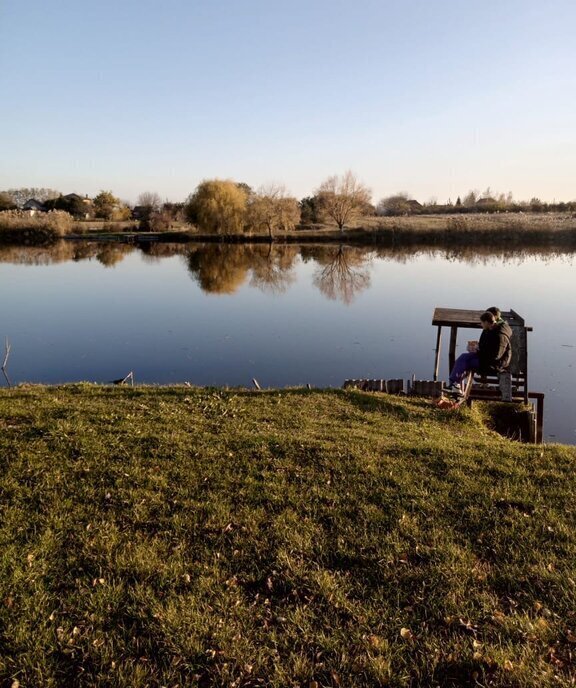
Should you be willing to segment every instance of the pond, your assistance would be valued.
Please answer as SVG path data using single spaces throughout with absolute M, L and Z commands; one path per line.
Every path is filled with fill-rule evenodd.
M 13 382 L 112 381 L 133 371 L 136 383 L 188 383 L 200 385 L 249 386 L 253 377 L 264 387 L 306 385 L 340 387 L 345 378 L 432 378 L 436 329 L 430 325 L 434 306 L 479 309 L 493 305 L 518 311 L 535 330 L 529 334 L 530 389 L 546 393 L 545 439 L 576 444 L 576 320 L 572 315 L 575 294 L 574 254 L 551 250 L 536 252 L 493 252 L 475 249 L 453 251 L 316 245 L 304 246 L 159 244 L 133 245 L 63 242 L 51 248 L 0 247 L 0 338 L 8 337 L 12 347 L 7 370 Z M 447 378 L 447 361 L 442 360 L 441 379 Z M 460 351 L 469 337 L 465 330 L 460 336 Z

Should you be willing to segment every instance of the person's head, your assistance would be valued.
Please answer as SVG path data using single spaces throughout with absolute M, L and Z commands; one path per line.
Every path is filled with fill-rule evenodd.
M 480 317 L 481 326 L 485 330 L 491 329 L 495 325 L 496 321 L 494 314 L 490 311 L 485 311 Z
M 492 313 L 495 316 L 495 320 L 499 320 L 501 317 L 501 312 L 499 308 L 494 306 L 495 307 L 490 307 L 486 309 L 486 312 Z

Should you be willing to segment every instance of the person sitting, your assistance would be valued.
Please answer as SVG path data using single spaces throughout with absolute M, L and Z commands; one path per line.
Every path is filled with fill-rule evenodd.
M 462 393 L 461 384 L 463 378 L 471 372 L 478 372 L 482 375 L 499 374 L 507 371 L 511 362 L 512 352 L 511 344 L 512 332 L 511 328 L 501 317 L 500 310 L 493 308 L 498 311 L 498 316 L 493 313 L 492 309 L 483 313 L 480 317 L 481 326 L 483 330 L 479 340 L 477 350 L 471 350 L 459 356 L 450 374 L 447 390 Z

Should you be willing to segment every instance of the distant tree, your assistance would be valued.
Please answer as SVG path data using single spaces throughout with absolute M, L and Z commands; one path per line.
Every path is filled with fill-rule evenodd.
M 84 218 L 91 208 L 80 198 L 76 196 L 68 198 L 61 195 L 57 198 L 45 200 L 44 203 L 45 207 L 50 210 L 62 210 L 77 218 Z
M 539 198 L 535 197 L 533 197 L 530 201 L 530 209 L 534 212 L 542 212 L 544 209 L 545 205 Z
M 343 176 L 331 176 L 323 182 L 316 192 L 321 217 L 328 218 L 336 223 L 342 233 L 346 225 L 360 215 L 362 211 L 371 199 L 371 191 L 359 181 L 351 171 L 347 171 Z
M 208 233 L 225 235 L 242 233 L 245 228 L 247 200 L 247 192 L 237 184 L 229 180 L 204 180 L 188 198 L 184 208 L 185 216 L 188 222 L 197 226 L 200 230 Z
M 45 188 L 31 187 L 30 188 L 24 187 L 25 188 L 10 189 L 5 192 L 13 199 L 14 203 L 17 207 L 22 207 L 29 199 L 33 198 L 41 202 L 44 202 L 50 199 L 57 198 L 62 194 L 54 189 Z
M 317 196 L 309 196 L 301 199 L 299 203 L 301 215 L 301 222 L 305 224 L 312 224 L 320 222 L 320 203 Z
M 255 230 L 264 229 L 268 231 L 270 240 L 277 231 L 292 231 L 300 220 L 300 209 L 297 200 L 287 194 L 284 186 L 272 184 L 261 188 L 248 199 L 248 206 L 247 221 L 250 228 Z
M 0 192 L 0 211 L 16 209 L 17 206 L 12 196 L 7 192 Z
M 466 195 L 463 200 L 463 205 L 467 208 L 473 208 L 478 200 L 479 194 L 478 190 L 471 190 Z
M 111 191 L 106 191 L 102 190 L 93 200 L 93 204 L 96 217 L 109 220 L 113 219 L 114 213 L 117 208 L 120 204 L 119 200 L 113 195 Z
M 159 211 L 162 206 L 162 202 L 161 198 L 158 193 L 154 192 L 147 191 L 140 194 L 137 201 L 137 205 L 142 206 L 140 207 L 147 209 L 151 213 L 155 211 Z
M 163 205 L 162 210 L 169 215 L 171 222 L 183 220 L 184 216 L 184 203 L 166 202 Z
M 462 207 L 462 202 L 460 196 L 458 196 L 456 202 L 455 207 L 460 208 Z
M 248 199 L 254 193 L 252 187 L 246 183 L 244 182 L 237 182 L 236 185 L 237 187 L 245 192 Z
M 140 222 L 139 227 L 141 231 L 148 231 L 152 229 L 153 219 L 157 219 L 156 225 L 162 225 L 165 223 L 159 218 L 154 217 L 159 214 L 162 208 L 162 201 L 159 195 L 155 192 L 146 191 L 140 194 L 137 200 L 137 205 L 139 208 L 139 216 Z
M 147 229 L 154 232 L 161 232 L 169 230 L 171 228 L 173 220 L 171 213 L 163 207 L 158 210 L 152 212 L 148 219 Z M 144 221 L 140 221 L 140 226 L 142 227 Z
M 118 221 L 126 221 L 131 219 L 132 215 L 132 209 L 128 203 L 124 203 L 119 201 L 117 206 L 114 209 L 112 215 L 112 219 Z
M 378 214 L 382 215 L 397 216 L 409 214 L 411 210 L 411 207 L 409 203 L 409 195 L 405 192 L 401 192 L 394 195 L 381 199 L 377 207 Z

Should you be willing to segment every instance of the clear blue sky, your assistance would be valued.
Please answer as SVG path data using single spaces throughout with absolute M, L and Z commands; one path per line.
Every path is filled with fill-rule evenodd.
M 141 191 L 152 190 L 172 200 L 184 199 L 204 177 L 233 178 L 254 185 L 282 181 L 298 197 L 312 193 L 325 176 L 352 169 L 373 189 L 374 199 L 404 189 L 420 200 L 453 198 L 473 188 L 513 192 L 516 198 L 576 199 L 576 3 L 572 0 L 458 0 L 99 0 L 3 0 L 0 4 L 0 187 L 43 186 L 93 195 L 103 188 L 134 202 Z

